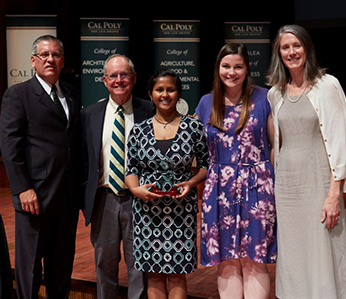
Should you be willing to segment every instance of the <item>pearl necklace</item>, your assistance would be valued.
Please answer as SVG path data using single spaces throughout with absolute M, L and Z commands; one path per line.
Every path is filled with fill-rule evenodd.
M 164 129 L 166 129 L 166 126 L 171 123 L 179 116 L 181 115 L 178 113 L 176 115 L 171 121 L 167 122 L 163 122 L 159 120 L 158 120 L 156 116 L 154 116 L 154 118 L 158 123 L 162 124 Z
M 298 102 L 301 97 L 304 93 L 307 87 L 307 84 L 305 84 L 305 86 L 303 90 L 300 95 L 299 95 L 297 99 L 293 100 L 290 98 L 289 93 L 290 84 L 288 84 L 287 94 L 286 92 L 286 94 L 288 99 L 291 103 L 295 103 Z

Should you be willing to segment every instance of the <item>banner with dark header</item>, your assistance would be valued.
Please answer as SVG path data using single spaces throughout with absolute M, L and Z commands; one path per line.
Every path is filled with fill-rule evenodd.
M 7 71 L 8 87 L 12 86 L 12 85 L 26 81 L 31 78 L 35 74 L 35 70 L 32 68 L 30 59 L 31 55 L 33 42 L 40 36 L 48 34 L 51 35 L 56 36 L 56 15 L 6 15 L 5 19 L 6 25 L 7 62 Z
M 182 81 L 183 87 L 183 94 L 178 103 L 178 109 L 181 114 L 193 114 L 200 98 L 200 54 L 199 50 L 200 36 L 200 22 L 197 20 L 154 20 L 154 56 L 155 70 L 162 68 L 173 69 L 179 76 Z
M 128 56 L 129 48 L 129 19 L 101 18 L 81 18 L 81 93 L 83 106 L 86 106 L 108 96 L 108 92 L 103 82 L 103 71 L 104 63 L 108 56 L 115 54 L 122 54 Z
M 248 50 L 251 68 L 251 75 L 255 84 L 260 85 L 258 86 L 266 87 L 265 83 L 266 81 L 266 74 L 269 67 L 270 61 L 270 22 L 225 22 L 225 42 L 228 43 L 232 42 L 245 44 Z

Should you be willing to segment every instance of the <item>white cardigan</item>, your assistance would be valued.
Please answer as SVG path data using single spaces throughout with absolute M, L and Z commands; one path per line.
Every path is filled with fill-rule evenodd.
M 335 182 L 346 178 L 346 99 L 342 88 L 339 82 L 334 76 L 326 74 L 308 91 L 307 96 L 315 110 L 319 120 L 321 133 L 323 138 L 329 161 L 330 168 L 332 172 Z M 278 113 L 284 101 L 281 90 L 274 86 L 269 91 L 267 97 L 272 109 L 275 132 L 275 163 L 274 167 L 276 168 L 277 160 L 279 153 L 279 134 Z M 346 192 L 346 179 L 345 181 L 343 191 Z

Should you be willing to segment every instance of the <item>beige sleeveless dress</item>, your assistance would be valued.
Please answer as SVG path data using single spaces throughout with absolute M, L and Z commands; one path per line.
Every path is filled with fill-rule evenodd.
M 279 298 L 286 299 L 322 299 L 346 298 L 346 238 L 344 206 L 342 196 L 340 199 L 341 217 L 336 227 L 329 231 L 325 223 L 321 224 L 321 216 L 322 208 L 328 192 L 331 171 L 319 126 L 318 117 L 305 94 L 297 102 L 293 103 L 286 98 L 278 114 L 279 124 L 282 136 L 282 145 L 278 159 L 276 175 L 275 190 L 278 227 L 278 254 L 276 276 L 276 293 Z M 291 100 L 299 98 L 291 96 Z

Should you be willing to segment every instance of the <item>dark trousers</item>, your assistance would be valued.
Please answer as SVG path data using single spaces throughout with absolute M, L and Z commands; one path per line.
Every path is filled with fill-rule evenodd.
M 15 233 L 16 239 L 15 244 L 16 248 L 15 257 L 15 272 L 17 295 L 19 299 L 26 298 L 31 299 L 38 298 L 38 292 L 41 284 L 42 276 L 42 258 L 44 267 L 44 277 L 47 295 L 46 298 L 53 299 L 68 299 L 75 251 L 75 241 L 78 216 L 78 210 L 72 211 L 61 210 L 59 215 L 33 215 L 16 211 L 15 216 Z
M 128 273 L 128 298 L 134 299 L 139 298 L 145 298 L 145 275 L 141 272 L 133 268 L 134 263 L 133 258 L 132 199 L 131 195 L 117 196 L 109 189 L 105 188 L 99 188 L 96 197 L 94 210 L 91 222 L 91 241 L 94 247 L 95 253 L 95 261 L 97 277 L 97 299 L 111 299 L 118 298 L 118 289 L 119 283 L 118 279 L 119 265 L 121 258 L 121 240 L 123 243 L 123 251 Z
M 10 261 L 8 248 L 6 235 L 1 215 L 0 216 L 0 298 L 12 298 L 12 278 Z

